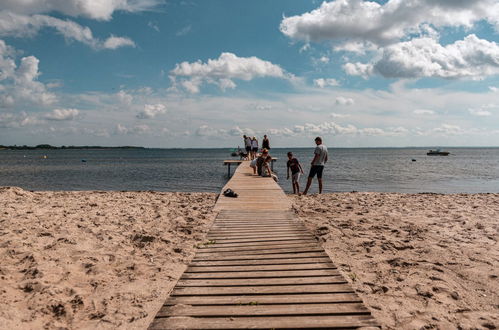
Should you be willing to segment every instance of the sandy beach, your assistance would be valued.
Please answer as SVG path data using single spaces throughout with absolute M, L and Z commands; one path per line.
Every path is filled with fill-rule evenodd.
M 214 218 L 212 211 L 216 194 L 199 193 L 119 192 L 31 192 L 16 188 L 0 188 L 0 306 L 0 329 L 145 329 L 161 306 L 193 255 L 196 244 L 200 243 Z
M 192 257 L 196 244 L 201 243 L 215 216 L 213 210 L 216 194 L 210 193 L 110 192 L 32 192 L 17 188 L 0 188 L 0 305 L 0 328 L 19 329 L 145 329 Z M 385 329 L 496 329 L 499 325 L 499 251 L 497 243 L 499 224 L 499 194 L 441 195 L 433 194 L 355 193 L 336 193 L 310 196 L 291 196 L 296 212 L 324 246 L 330 256 L 361 296 Z
M 449 194 L 343 193 L 293 197 L 295 211 L 323 244 L 327 252 L 369 307 L 373 314 L 386 329 L 495 329 L 499 327 L 499 249 L 497 241 L 499 237 L 499 194 Z

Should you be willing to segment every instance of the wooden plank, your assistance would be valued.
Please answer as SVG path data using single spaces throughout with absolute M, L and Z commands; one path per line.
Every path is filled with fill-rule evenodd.
M 291 248 L 287 248 L 267 250 L 244 251 L 226 252 L 210 252 L 198 251 L 196 255 L 201 257 L 212 256 L 222 256 L 245 255 L 262 255 L 266 254 L 289 253 L 291 254 L 303 252 L 320 252 L 325 251 L 321 247 L 318 246 L 314 247 L 309 247 Z
M 271 295 L 248 295 L 226 296 L 182 296 L 170 297 L 166 300 L 164 305 L 174 305 L 179 304 L 194 305 L 240 305 L 254 303 L 258 303 L 258 305 L 273 304 L 284 304 L 288 305 L 295 304 L 324 303 L 345 303 L 360 302 L 362 301 L 356 293 L 320 293 L 318 294 L 293 294 Z
M 182 279 L 177 282 L 177 287 L 214 287 L 237 286 L 253 286 L 286 285 L 324 284 L 344 284 L 348 282 L 341 276 L 325 276 L 323 277 L 317 277 L 273 278 L 243 279 Z
M 179 316 L 208 316 L 212 317 L 237 316 L 266 316 L 289 315 L 318 315 L 325 314 L 329 315 L 362 314 L 369 314 L 368 309 L 361 303 L 349 303 L 347 304 L 318 304 L 296 305 L 265 305 L 225 306 L 223 309 L 218 306 L 191 306 L 187 305 L 163 306 L 157 315 L 158 317 Z
M 340 329 L 360 327 L 370 327 L 378 325 L 372 316 L 364 315 L 333 315 L 321 316 L 320 315 L 311 317 L 289 316 L 261 317 L 180 317 L 156 318 L 151 325 L 150 329 L 154 330 L 159 329 L 246 329 L 250 328 L 255 329 L 287 329 L 310 328 Z
M 346 284 L 317 284 L 313 285 L 298 285 L 256 286 L 211 287 L 175 287 L 172 292 L 172 296 L 187 295 L 233 295 L 240 294 L 238 295 L 253 294 L 281 294 L 316 293 L 335 293 L 333 292 L 343 293 L 354 292 L 351 286 Z
M 272 245 L 268 244 L 256 246 L 244 247 L 226 247 L 228 248 L 220 247 L 215 247 L 199 248 L 197 253 L 215 253 L 230 252 L 234 252 L 244 254 L 248 254 L 252 252 L 265 251 L 272 252 L 270 251 L 279 250 L 293 248 L 319 248 L 316 242 L 308 243 L 304 242 L 303 244 L 286 244 Z
M 202 244 L 198 246 L 198 249 L 205 250 L 211 248 L 215 249 L 233 247 L 240 246 L 238 247 L 243 247 L 258 246 L 267 245 L 300 244 L 317 244 L 317 241 L 315 239 L 307 238 L 278 237 L 277 237 L 271 237 L 273 238 L 258 240 L 229 240 L 225 241 L 221 240 L 211 240 L 212 242 L 204 245 Z
M 304 234 L 287 234 L 283 235 L 266 236 L 246 237 L 237 237 L 211 236 L 207 237 L 212 241 L 216 241 L 208 246 L 218 245 L 225 246 L 230 244 L 237 243 L 241 244 L 244 243 L 257 243 L 277 241 L 293 241 L 300 240 L 304 241 L 309 240 L 315 243 L 318 243 L 312 235 Z
M 197 255 L 195 257 L 192 261 L 194 262 L 199 261 L 207 261 L 230 260 L 268 260 L 272 259 L 293 258 L 297 258 L 320 257 L 329 257 L 325 252 L 321 251 L 321 252 L 300 253 L 286 254 L 276 254 L 254 255 L 228 256 L 208 257 L 204 257 Z
M 219 272 L 242 271 L 266 271 L 289 270 L 300 270 L 323 269 L 337 269 L 331 262 L 324 262 L 326 263 L 321 263 L 301 264 L 297 265 L 293 264 L 289 265 L 257 265 L 235 266 L 214 266 L 210 268 L 210 272 Z M 201 267 L 189 266 L 186 270 L 187 273 L 204 272 L 208 272 L 206 267 Z
M 220 195 L 214 209 L 219 213 L 206 238 L 206 244 L 200 244 L 193 260 L 183 274 L 151 325 L 149 329 L 168 329 L 187 328 L 191 329 L 304 328 L 352 328 L 378 326 L 370 313 L 322 248 L 291 209 L 291 203 L 278 184 L 271 179 L 254 176 L 246 161 L 237 167 L 232 178 L 221 191 L 229 187 L 239 194 L 240 198 L 230 198 Z
M 252 260 L 232 260 L 210 261 L 194 261 L 189 264 L 192 266 L 203 266 L 207 267 L 216 266 L 220 266 L 249 265 L 280 264 L 294 264 L 315 263 L 319 263 L 330 262 L 329 257 L 320 257 L 316 258 L 288 258 L 284 259 Z
M 242 234 L 255 235 L 261 233 L 265 234 L 270 233 L 306 233 L 310 234 L 311 233 L 304 228 L 298 228 L 295 226 L 291 229 L 286 228 L 280 229 L 274 230 L 276 229 L 262 229 L 254 228 L 242 230 L 234 229 L 221 229 L 221 230 L 213 228 L 209 233 L 209 235 L 219 235 L 221 234 L 229 236 L 232 235 L 244 235 Z
M 271 271 L 273 272 L 265 271 L 245 271 L 227 272 L 203 273 L 205 272 L 197 273 L 184 273 L 180 279 L 191 279 L 198 278 L 196 279 L 235 278 L 261 278 L 268 277 L 272 278 L 285 277 L 301 277 L 306 276 L 310 277 L 329 276 L 335 276 L 340 275 L 339 271 L 335 269 L 317 269 L 313 270 L 291 270 Z

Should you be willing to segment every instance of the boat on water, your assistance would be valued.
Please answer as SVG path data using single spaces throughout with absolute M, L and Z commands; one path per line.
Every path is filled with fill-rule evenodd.
M 446 151 L 442 151 L 439 149 L 435 149 L 437 150 L 430 150 L 427 153 L 428 156 L 447 156 L 451 153 Z

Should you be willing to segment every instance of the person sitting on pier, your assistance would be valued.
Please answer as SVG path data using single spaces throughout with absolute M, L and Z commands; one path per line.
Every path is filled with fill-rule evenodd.
M 270 164 L 272 161 L 272 156 L 268 155 L 265 159 L 263 164 L 262 167 L 262 172 L 261 176 L 264 177 L 272 177 L 273 180 L 277 182 L 278 182 L 278 178 L 276 174 L 273 172 L 272 172 Z
M 257 173 L 260 177 L 262 174 L 262 168 L 268 155 L 268 150 L 264 149 L 263 148 L 262 152 L 258 158 L 257 157 L 256 164 Z

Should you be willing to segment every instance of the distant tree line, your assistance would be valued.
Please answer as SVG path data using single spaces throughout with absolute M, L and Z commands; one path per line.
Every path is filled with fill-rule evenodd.
M 26 146 L 28 145 L 19 146 L 15 145 L 11 146 L 0 145 L 0 149 L 17 150 L 48 150 L 69 149 L 144 149 L 144 147 L 130 146 L 109 147 L 103 146 L 63 146 L 59 147 L 46 144 L 41 144 L 34 146 Z

